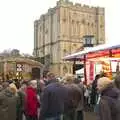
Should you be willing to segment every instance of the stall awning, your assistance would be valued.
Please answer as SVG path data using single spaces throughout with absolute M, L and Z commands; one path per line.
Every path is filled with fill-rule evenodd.
M 117 53 L 120 54 L 120 49 L 116 51 L 113 49 L 117 49 L 120 48 L 120 44 L 118 45 L 114 45 L 104 44 L 106 45 L 101 45 L 91 48 L 89 48 L 89 49 L 78 52 L 64 57 L 63 59 L 66 60 L 70 61 L 73 60 L 77 60 L 75 61 L 79 60 L 83 60 L 85 54 L 86 55 L 87 53 L 88 57 L 87 55 L 88 59 L 91 58 L 105 56 L 109 55 L 109 50 L 113 50 L 113 53 Z

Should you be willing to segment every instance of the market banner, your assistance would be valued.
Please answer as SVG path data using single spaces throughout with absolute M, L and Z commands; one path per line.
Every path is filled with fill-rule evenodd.
M 107 76 L 108 77 L 111 79 L 112 79 L 112 73 L 111 66 L 111 62 L 109 61 L 102 61 L 102 70 Z
M 111 50 L 102 50 L 104 51 L 99 51 L 91 53 L 88 53 L 87 55 L 87 59 L 97 58 L 102 57 L 110 57 L 110 51 Z M 112 55 L 111 56 L 114 57 L 120 58 L 120 49 L 112 49 L 111 52 Z
M 116 58 L 120 58 L 120 49 L 113 49 L 112 52 L 112 56 Z
M 94 62 L 90 61 L 86 61 L 86 73 L 87 85 L 88 85 L 93 82 L 94 78 Z
M 86 61 L 86 77 L 87 81 L 86 79 L 87 83 L 85 84 L 89 84 L 90 82 L 90 62 L 88 61 Z
M 90 81 L 92 82 L 94 79 L 94 62 L 90 61 Z
M 106 57 L 104 56 L 109 57 L 109 50 L 104 50 L 106 51 L 99 51 L 91 53 L 88 53 L 87 55 L 87 59 L 91 59 L 101 57 Z

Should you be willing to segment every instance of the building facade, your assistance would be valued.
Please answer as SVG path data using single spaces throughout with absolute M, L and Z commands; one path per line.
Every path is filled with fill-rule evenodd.
M 83 48 L 83 36 L 87 35 L 91 35 L 95 37 L 95 45 L 102 44 L 106 43 L 105 42 L 105 15 L 104 8 L 96 7 L 90 7 L 86 5 L 76 4 L 72 4 L 74 3 L 67 1 L 69 0 L 59 0 L 54 8 L 50 8 L 46 14 L 41 15 L 40 19 L 36 20 L 34 23 L 34 53 L 35 57 L 38 57 L 40 61 L 42 61 L 48 70 L 49 68 L 50 70 L 58 75 L 63 75 L 66 73 L 72 73 L 73 69 L 72 64 L 74 63 L 62 61 L 62 58 L 67 55 L 75 52 L 82 48 Z
M 33 69 L 38 68 L 41 70 L 42 70 L 43 65 L 40 63 L 31 59 L 26 58 L 22 57 L 8 57 L 4 58 L 0 58 L 0 80 L 4 80 L 15 79 L 19 79 L 28 80 L 32 79 L 33 75 Z

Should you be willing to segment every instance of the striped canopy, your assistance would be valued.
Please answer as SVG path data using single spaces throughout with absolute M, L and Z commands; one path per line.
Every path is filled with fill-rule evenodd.
M 107 44 L 103 45 L 100 45 L 95 47 L 89 48 L 86 50 L 81 51 L 70 55 L 65 56 L 63 59 L 66 60 L 71 61 L 76 60 L 77 61 L 78 60 L 79 61 L 84 59 L 84 55 L 86 55 L 86 59 L 96 58 L 99 57 L 103 57 L 104 56 L 109 57 L 110 52 L 109 52 L 111 49 L 111 53 L 114 54 L 118 54 L 119 56 L 120 52 L 120 45 L 112 45 Z

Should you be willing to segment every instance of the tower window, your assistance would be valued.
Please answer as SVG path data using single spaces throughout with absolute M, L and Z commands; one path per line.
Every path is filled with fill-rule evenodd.
M 66 18 L 63 18 L 63 22 L 66 22 Z
M 83 18 L 82 23 L 83 24 L 85 24 L 85 20 Z
M 103 28 L 103 25 L 100 25 L 100 28 Z
M 72 24 L 74 24 L 74 20 L 72 20 Z

